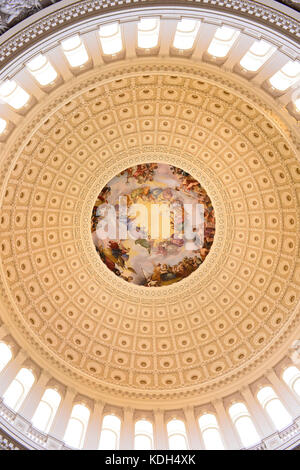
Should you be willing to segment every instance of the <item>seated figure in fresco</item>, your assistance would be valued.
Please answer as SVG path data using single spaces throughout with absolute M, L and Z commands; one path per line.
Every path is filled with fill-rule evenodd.
M 98 196 L 96 201 L 95 206 L 98 206 L 105 203 L 107 204 L 108 202 L 107 198 L 110 192 L 111 192 L 111 188 L 107 186 L 106 185 Z
M 122 267 L 124 267 L 126 259 L 127 260 L 129 256 L 128 254 L 129 250 L 130 249 L 126 249 L 121 242 L 110 241 L 109 243 L 109 247 L 111 251 L 112 255 L 116 260 L 116 263 Z
M 202 248 L 199 250 L 200 256 L 202 260 L 203 262 L 206 257 L 209 251 L 209 249 L 207 248 L 203 248 L 205 247 Z
M 100 241 L 98 247 L 98 251 L 102 260 L 111 271 L 118 275 L 121 275 L 119 268 L 124 268 L 125 263 L 129 256 L 128 254 L 129 250 L 124 247 L 121 242 L 110 241 L 108 247 L 103 247 Z
M 120 274 L 122 275 L 120 277 L 126 281 L 130 283 L 133 282 L 133 278 L 134 280 L 133 276 L 128 275 L 128 276 L 124 274 Z
M 178 264 L 173 266 L 173 271 L 179 279 L 184 278 L 185 276 L 185 268 L 183 263 L 178 263 Z
M 91 230 L 92 232 L 96 231 L 98 222 L 97 211 L 97 206 L 94 206 L 93 208 L 91 222 Z
M 137 188 L 130 193 L 128 200 L 129 198 L 129 204 L 136 203 L 138 202 L 138 199 L 142 199 L 144 201 L 148 201 L 149 199 L 153 199 L 150 193 L 150 188 L 148 187 L 140 187 L 142 188 Z
M 144 183 L 148 181 L 153 181 L 154 177 L 154 173 L 158 166 L 156 163 L 152 163 L 148 164 L 141 164 L 130 168 L 121 172 L 120 175 L 122 175 L 126 174 L 126 178 L 128 184 L 130 178 L 133 178 L 140 184 Z
M 101 259 L 106 266 L 112 271 L 113 271 L 116 275 L 118 270 L 117 269 L 114 260 L 110 259 L 110 258 L 105 252 L 102 246 L 99 244 L 97 251 L 98 252 Z
M 197 269 L 202 262 L 201 258 L 195 255 L 194 257 L 186 257 L 181 261 L 173 266 L 165 264 L 162 265 L 159 263 L 154 267 L 153 274 L 149 276 L 146 282 L 146 286 L 151 287 L 157 287 L 171 284 L 186 277 L 190 274 Z
M 122 175 L 126 174 L 126 182 L 128 183 L 130 178 L 132 177 L 133 171 L 133 167 L 132 167 L 130 168 L 129 168 L 121 172 L 119 176 L 124 176 Z
M 154 267 L 153 272 L 151 276 L 149 276 L 146 282 L 146 285 L 149 286 L 158 286 L 160 282 L 160 280 L 161 264 L 159 263 L 155 266 Z
M 166 264 L 164 264 L 161 269 L 161 281 L 170 281 L 177 278 L 176 273 L 174 273 L 171 267 Z

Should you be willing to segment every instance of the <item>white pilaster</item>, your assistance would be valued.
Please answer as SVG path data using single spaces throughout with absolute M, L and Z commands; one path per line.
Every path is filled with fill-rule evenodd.
M 87 430 L 84 444 L 83 449 L 90 450 L 97 450 L 99 445 L 101 431 L 102 425 L 103 414 L 104 404 L 103 402 L 95 402 L 93 411 L 90 418 Z
M 235 65 L 239 63 L 242 58 L 250 48 L 256 40 L 255 38 L 251 38 L 248 34 L 240 33 L 237 39 L 229 52 L 228 57 L 223 65 L 224 67 L 227 71 L 231 71 Z
M 50 428 L 49 434 L 56 438 L 56 439 L 63 440 L 70 416 L 72 411 L 74 399 L 76 395 L 76 391 L 71 389 L 67 389 L 66 393 L 57 411 L 56 415 Z
M 11 122 L 16 125 L 20 122 L 23 117 L 20 113 L 19 115 L 16 111 L 14 111 L 12 107 L 5 103 L 0 101 L 0 115 L 5 117 L 6 120 Z
M 47 56 L 55 69 L 61 76 L 65 82 L 71 80 L 74 76 L 71 71 L 71 69 L 69 65 L 61 47 L 62 46 L 57 46 L 59 47 L 54 48 L 47 52 Z
M 233 427 L 233 423 L 227 414 L 222 400 L 218 399 L 212 403 L 216 411 L 217 415 L 217 419 L 219 423 L 220 429 L 220 434 L 222 434 L 222 438 L 228 449 L 235 450 L 240 449 L 242 446 L 237 436 Z
M 38 380 L 34 384 L 26 397 L 19 410 L 19 414 L 29 421 L 31 421 L 36 409 L 38 406 L 45 391 L 46 385 L 50 378 L 49 373 L 42 371 Z
M 195 417 L 194 408 L 192 407 L 186 407 L 184 409 L 186 429 L 187 431 L 189 446 L 191 450 L 199 450 L 204 449 L 204 445 L 202 441 L 202 438 L 198 423 L 197 422 Z
M 266 376 L 270 381 L 276 394 L 292 417 L 294 419 L 300 416 L 300 404 L 299 400 L 285 383 L 284 381 L 279 379 L 273 369 L 271 369 L 266 372 Z
M 288 59 L 286 55 L 281 52 L 277 50 L 274 53 L 269 60 L 260 70 L 255 76 L 252 80 L 252 82 L 261 85 L 264 81 L 268 79 L 285 65 L 288 61 Z
M 0 397 L 2 397 L 4 393 L 10 384 L 16 376 L 20 369 L 27 356 L 26 352 L 22 350 L 20 350 L 14 359 L 10 361 L 4 370 L 1 374 L 0 387 Z
M 46 94 L 38 84 L 38 83 L 33 77 L 27 69 L 26 67 L 19 71 L 17 75 L 18 81 L 24 89 L 28 92 L 38 100 L 42 100 L 46 95 Z M 59 73 L 57 69 L 55 70 Z
M 134 447 L 134 432 L 133 413 L 133 409 L 131 408 L 125 408 L 124 411 L 123 420 L 121 428 L 120 439 L 120 450 L 132 450 Z
M 219 26 L 220 25 L 206 23 L 202 23 L 200 26 L 199 34 L 200 38 L 197 42 L 194 49 L 192 56 L 193 60 L 202 60 L 202 56 L 207 50 Z
M 175 34 L 177 26 L 178 20 L 168 19 L 162 19 L 160 23 L 160 49 L 159 54 L 162 56 L 168 56 L 170 48 L 173 43 L 173 41 Z
M 159 409 L 155 409 L 157 410 L 154 410 L 154 443 L 155 449 L 162 450 L 166 450 L 169 448 L 168 445 L 168 441 L 167 430 L 164 418 L 164 411 Z
M 82 35 L 82 39 L 87 50 L 89 57 L 91 57 L 95 67 L 104 64 L 103 58 L 101 53 L 100 42 L 99 32 L 97 31 L 91 31 Z
M 274 425 L 267 416 L 259 403 L 253 395 L 251 390 L 249 386 L 245 386 L 241 389 L 241 393 L 245 399 L 247 407 L 250 413 L 261 440 L 277 431 Z
M 125 46 L 126 52 L 126 58 L 132 58 L 136 57 L 137 36 L 137 32 L 138 24 L 135 20 L 130 22 L 125 23 L 122 25 L 123 37 L 123 41 Z

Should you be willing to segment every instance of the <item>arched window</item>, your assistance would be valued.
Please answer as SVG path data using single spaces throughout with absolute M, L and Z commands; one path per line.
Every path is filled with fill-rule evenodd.
M 32 421 L 33 426 L 43 432 L 47 433 L 49 430 L 61 401 L 61 397 L 59 393 L 53 389 L 49 388 L 45 392 L 34 414 Z
M 75 404 L 72 411 L 65 434 L 64 439 L 65 443 L 70 446 L 74 448 L 78 448 L 79 449 L 83 447 L 86 432 L 90 415 L 89 409 L 85 406 L 80 404 Z
M 208 48 L 207 52 L 211 55 L 215 57 L 221 58 L 226 57 L 229 51 L 233 45 L 239 35 L 239 31 L 235 29 L 225 26 L 221 26 L 223 27 L 218 28 Z
M 160 27 L 159 18 L 142 18 L 138 24 L 138 47 L 143 48 L 150 49 L 157 46 L 159 37 L 159 29 Z
M 1 372 L 12 358 L 12 354 L 11 350 L 9 346 L 2 342 L 0 342 L 0 372 Z
M 0 89 L 0 98 L 12 107 L 17 110 L 21 109 L 30 99 L 30 95 L 13 80 L 7 80 L 1 84 Z
M 291 60 L 286 64 L 269 79 L 270 84 L 276 89 L 280 91 L 285 91 L 298 81 L 300 78 L 300 62 Z
M 141 419 L 135 423 L 135 427 L 134 448 L 136 450 L 149 450 L 153 449 L 153 427 L 151 422 L 144 419 Z
M 71 67 L 79 67 L 85 64 L 89 59 L 89 57 L 84 44 L 78 34 L 76 34 L 62 41 L 61 43 L 63 51 Z
M 186 433 L 185 425 L 183 421 L 175 419 L 173 419 L 167 423 L 167 430 L 168 434 L 169 448 L 172 450 L 187 450 L 188 448 L 188 443 Z
M 3 400 L 5 404 L 6 404 L 16 412 L 20 407 L 32 386 L 35 380 L 33 373 L 29 370 L 23 367 L 18 373 L 14 380 L 11 383 L 5 392 L 3 396 Z
M 111 23 L 106 25 L 102 25 L 99 30 L 100 40 L 102 48 L 104 54 L 116 54 L 122 50 L 123 46 L 121 33 L 120 24 L 118 23 Z
M 199 426 L 201 431 L 205 446 L 206 450 L 224 450 L 224 445 L 220 435 L 218 423 L 215 416 L 212 414 L 203 414 L 198 420 Z
M 173 47 L 180 50 L 188 50 L 192 48 L 194 44 L 196 36 L 198 32 L 200 26 L 200 22 L 192 19 L 185 18 L 178 22 L 176 31 L 173 43 Z
M 248 51 L 243 57 L 240 62 L 240 65 L 245 69 L 249 71 L 255 72 L 259 70 L 262 65 L 268 60 L 277 48 L 273 46 L 267 42 L 262 40 L 258 40 L 260 41 L 255 41 Z
M 300 396 L 300 370 L 295 366 L 289 366 L 284 372 L 282 376 L 287 385 L 298 395 Z
M 99 446 L 99 450 L 115 450 L 119 449 L 120 432 L 121 428 L 121 422 L 119 418 L 114 415 L 106 415 L 103 419 L 102 427 Z
M 278 431 L 288 426 L 292 422 L 292 418 L 286 409 L 283 405 L 274 391 L 270 386 L 266 386 L 257 393 L 257 397 L 262 406 L 266 411 L 273 422 Z
M 58 76 L 56 71 L 46 56 L 39 53 L 38 55 L 25 64 L 27 68 L 34 78 L 38 81 L 40 85 L 45 86 L 50 84 L 54 82 Z
M 246 447 L 250 447 L 259 442 L 260 438 L 254 425 L 251 418 L 247 408 L 243 403 L 234 403 L 229 409 L 229 413 L 233 423 L 239 435 L 243 445 Z

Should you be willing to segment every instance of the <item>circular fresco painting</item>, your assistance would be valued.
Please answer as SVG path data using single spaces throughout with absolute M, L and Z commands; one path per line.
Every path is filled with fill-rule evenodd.
M 215 232 L 215 216 L 211 201 L 205 190 L 198 181 L 182 169 L 167 164 L 155 163 L 147 163 L 128 168 L 116 176 L 103 188 L 94 205 L 91 224 L 92 236 L 98 254 L 107 267 L 117 276 L 131 283 L 148 287 L 158 287 L 173 284 L 187 277 L 203 263 L 211 248 Z

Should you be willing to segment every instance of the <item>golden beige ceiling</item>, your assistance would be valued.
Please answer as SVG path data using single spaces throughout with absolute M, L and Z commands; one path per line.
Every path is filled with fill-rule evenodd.
M 197 395 L 203 387 L 216 387 L 224 378 L 236 377 L 249 369 L 254 361 L 270 356 L 283 341 L 287 341 L 298 320 L 296 309 L 300 294 L 299 222 L 300 169 L 286 129 L 280 130 L 280 121 L 269 109 L 243 98 L 240 90 L 230 92 L 206 74 L 197 77 L 189 70 L 184 73 L 163 65 L 154 72 L 123 69 L 124 76 L 116 79 L 94 75 L 90 81 L 77 78 L 61 92 L 57 90 L 45 105 L 32 112 L 32 118 L 7 153 L 7 165 L 2 174 L 3 196 L 1 212 L 2 294 L 7 309 L 2 316 L 30 351 L 43 358 L 52 372 L 58 371 L 75 383 L 88 385 L 95 391 L 139 397 L 148 396 Z M 90 216 L 96 196 L 107 182 L 120 171 L 137 163 L 153 161 L 171 163 L 189 172 L 205 187 L 216 211 L 216 236 L 211 252 L 198 270 L 178 285 L 156 289 L 130 285 L 109 271 L 95 252 L 90 232 Z

